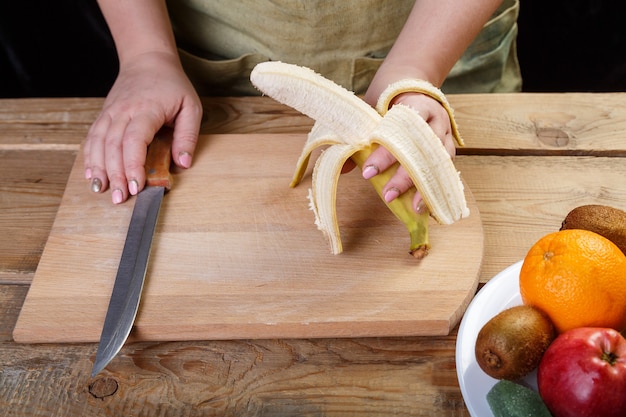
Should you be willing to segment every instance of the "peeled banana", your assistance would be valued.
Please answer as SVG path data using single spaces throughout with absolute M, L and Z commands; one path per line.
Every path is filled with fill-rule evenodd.
M 381 96 L 377 111 L 351 92 L 307 68 L 280 62 L 264 62 L 254 67 L 250 78 L 253 84 L 266 95 L 303 113 L 316 121 L 308 137 L 298 161 L 291 185 L 295 186 L 301 181 L 313 150 L 321 146 L 327 146 L 316 162 L 313 172 L 312 187 L 309 194 L 311 209 L 315 212 L 316 226 L 327 235 L 333 255 L 341 253 L 342 247 L 336 212 L 336 195 L 338 180 L 344 163 L 351 157 L 360 168 L 376 146 L 384 146 L 399 161 L 392 167 L 369 180 L 382 198 L 382 189 L 393 175 L 398 166 L 402 165 L 416 186 L 386 205 L 407 228 L 410 236 L 410 253 L 417 258 L 425 257 L 430 247 L 428 236 L 429 212 L 439 223 L 450 224 L 469 214 L 460 177 L 441 141 L 418 113 L 404 105 L 396 105 L 387 110 L 390 100 L 400 92 L 416 88 L 412 81 L 390 86 Z M 433 96 L 448 110 L 453 126 L 453 132 L 458 143 L 462 144 L 449 104 L 440 91 L 426 82 L 426 94 Z M 412 201 L 417 188 L 428 209 L 419 214 L 413 210 Z

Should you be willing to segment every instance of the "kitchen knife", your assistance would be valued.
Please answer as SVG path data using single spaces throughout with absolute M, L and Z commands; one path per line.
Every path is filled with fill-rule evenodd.
M 165 192 L 171 188 L 172 178 L 169 171 L 171 156 L 172 130 L 163 128 L 149 145 L 146 160 L 146 187 L 137 195 L 113 289 L 103 327 L 91 376 L 95 376 L 107 366 L 120 350 L 129 335 L 137 313 L 147 268 L 153 236 L 162 200 Z

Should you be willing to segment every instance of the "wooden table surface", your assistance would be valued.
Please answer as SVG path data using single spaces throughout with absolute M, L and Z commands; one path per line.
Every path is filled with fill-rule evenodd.
M 13 343 L 12 331 L 52 226 L 72 164 L 88 129 L 100 109 L 103 99 L 0 99 L 0 410 L 12 416 L 200 416 L 439 415 L 454 416 L 469 415 L 460 391 L 455 368 L 456 329 L 447 337 L 214 341 L 128 344 L 105 371 L 92 380 L 90 373 L 97 345 L 93 344 L 56 344 L 26 345 Z M 460 150 L 455 161 L 477 200 L 485 228 L 485 255 L 480 280 L 483 284 L 505 267 L 523 258 L 530 246 L 542 235 L 558 229 L 567 212 L 580 204 L 599 203 L 626 209 L 626 93 L 602 94 L 521 94 L 497 95 L 449 95 L 467 146 Z M 267 98 L 206 98 L 202 133 L 285 132 L 307 132 L 313 121 Z

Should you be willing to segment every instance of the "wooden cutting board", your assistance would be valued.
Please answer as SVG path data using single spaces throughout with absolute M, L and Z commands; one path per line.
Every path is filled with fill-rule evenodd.
M 457 324 L 476 290 L 483 253 L 483 231 L 480 215 L 470 191 L 466 188 L 471 216 L 447 227 L 431 222 L 431 252 L 421 263 L 408 254 L 409 239 L 405 228 L 384 206 L 369 183 L 356 170 L 340 177 L 337 202 L 344 252 L 333 256 L 324 235 L 316 228 L 307 197 L 311 179 L 309 174 L 296 189 L 288 186 L 306 135 L 298 134 L 201 135 L 192 170 L 174 173 L 174 188 L 164 198 L 139 311 L 130 340 L 162 341 L 217 339 L 446 335 Z M 99 195 L 89 192 L 80 154 L 71 172 L 59 211 L 13 334 L 15 341 L 29 343 L 64 342 L 98 342 L 135 199 L 116 207 L 110 203 L 110 193 Z

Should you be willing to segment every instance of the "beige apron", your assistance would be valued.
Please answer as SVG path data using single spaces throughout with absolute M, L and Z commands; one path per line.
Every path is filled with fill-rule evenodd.
M 168 0 L 168 6 L 183 65 L 186 71 L 200 95 L 255 95 L 260 93 L 249 83 L 249 73 L 257 63 L 269 60 L 289 62 L 309 67 L 353 91 L 363 93 L 401 30 L 413 5 L 413 0 Z M 519 0 L 505 0 L 501 6 L 452 70 L 441 89 L 447 93 L 470 92 L 508 92 L 521 90 L 521 78 L 515 46 Z

